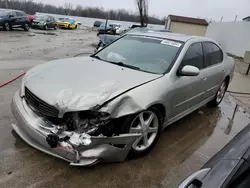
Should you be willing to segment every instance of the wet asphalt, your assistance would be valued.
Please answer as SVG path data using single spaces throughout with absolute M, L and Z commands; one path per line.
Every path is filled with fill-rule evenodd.
M 22 141 L 11 129 L 10 123 L 15 121 L 11 113 L 10 106 L 11 98 L 20 85 L 20 80 L 0 89 L 0 97 L 1 101 L 0 108 L 0 188 L 29 187 L 29 188 L 60 187 L 121 187 L 175 187 L 187 176 L 199 169 L 203 164 L 229 141 L 243 128 L 250 122 L 249 115 L 243 110 L 240 107 L 232 120 L 235 104 L 234 99 L 227 94 L 224 99 L 219 108 L 209 108 L 205 107 L 191 114 L 166 128 L 163 132 L 159 141 L 155 148 L 145 157 L 135 160 L 126 161 L 122 163 L 104 164 L 100 164 L 89 168 L 71 167 L 68 163 L 42 153 L 32 148 Z
M 154 149 L 146 156 L 142 158 L 134 160 L 127 160 L 122 163 L 102 164 L 87 168 L 69 166 L 67 162 L 60 160 L 36 150 L 29 146 L 16 135 L 11 128 L 10 124 L 15 121 L 11 112 L 10 107 L 11 100 L 15 91 L 20 87 L 20 79 L 0 89 L 0 188 L 53 188 L 68 187 L 72 188 L 85 187 L 102 188 L 117 187 L 122 188 L 133 187 L 137 188 L 148 187 L 152 188 L 165 187 L 169 188 L 176 187 L 186 177 L 200 168 L 241 130 L 250 122 L 250 116 L 240 107 L 234 116 L 233 114 L 236 104 L 234 99 L 228 93 L 221 104 L 218 108 L 210 108 L 204 107 L 196 111 L 175 123 L 169 126 L 164 130 L 158 143 Z M 35 64 L 43 63 L 42 61 L 26 62 L 22 62 L 26 65 L 19 68 L 17 63 L 13 66 L 9 66 L 8 62 L 4 63 L 0 64 L 0 83 L 26 70 Z

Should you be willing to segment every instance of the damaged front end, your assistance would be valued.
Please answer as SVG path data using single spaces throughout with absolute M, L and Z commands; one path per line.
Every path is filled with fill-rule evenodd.
M 45 115 L 37 111 L 26 101 L 24 97 L 20 97 L 18 91 L 13 98 L 12 107 L 12 111 L 17 120 L 18 124 L 12 124 L 13 128 L 20 137 L 30 145 L 46 153 L 70 162 L 71 165 L 80 166 L 89 166 L 97 163 L 101 161 L 106 162 L 119 162 L 125 160 L 133 144 L 141 135 L 132 133 L 123 134 L 122 135 L 116 120 L 111 118 L 109 113 L 92 110 L 77 112 L 66 112 L 62 118 L 53 117 Z

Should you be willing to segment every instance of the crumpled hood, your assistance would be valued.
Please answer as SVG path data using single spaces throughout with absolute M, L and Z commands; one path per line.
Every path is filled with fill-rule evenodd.
M 74 111 L 87 110 L 98 105 L 102 105 L 106 101 L 132 88 L 162 76 L 160 75 L 152 74 L 139 71 L 119 66 L 89 57 L 78 57 L 76 58 L 62 59 L 49 62 L 34 68 L 28 72 L 24 78 L 22 87 L 26 87 L 38 97 L 49 104 L 58 108 L 61 112 Z

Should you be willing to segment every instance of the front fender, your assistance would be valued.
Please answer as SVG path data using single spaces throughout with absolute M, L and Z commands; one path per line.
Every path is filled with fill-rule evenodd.
M 140 112 L 141 111 L 145 110 L 152 106 L 156 104 L 160 104 L 164 106 L 167 112 L 165 98 L 166 100 L 166 89 L 162 87 L 162 83 L 164 83 L 161 78 L 160 78 L 153 81 L 133 89 L 116 98 L 105 105 L 100 109 L 100 111 L 104 111 L 109 113 L 110 114 L 112 118 L 117 118 L 128 115 Z M 165 113 L 164 116 L 166 115 Z

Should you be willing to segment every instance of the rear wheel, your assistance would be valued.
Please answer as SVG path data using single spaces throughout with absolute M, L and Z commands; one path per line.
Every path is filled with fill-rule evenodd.
M 74 28 L 77 29 L 77 25 L 76 24 Z
M 55 25 L 54 28 L 54 30 L 57 30 L 57 25 Z
M 219 90 L 218 90 L 214 99 L 208 103 L 208 106 L 213 107 L 215 107 L 219 105 L 223 99 L 224 96 L 227 89 L 228 84 L 227 80 L 224 80 L 220 86 Z
M 8 22 L 5 22 L 3 27 L 5 31 L 9 31 L 10 30 L 10 26 Z
M 28 23 L 25 23 L 23 27 L 24 31 L 29 31 L 30 26 L 29 25 Z
M 122 132 L 127 133 L 138 133 L 142 135 L 133 143 L 128 158 L 137 158 L 145 155 L 154 147 L 158 140 L 160 136 L 162 128 L 162 121 L 161 123 L 162 116 L 158 109 L 156 108 L 149 108 L 151 109 L 138 113 L 140 114 L 128 116 L 125 120 L 122 128 Z

